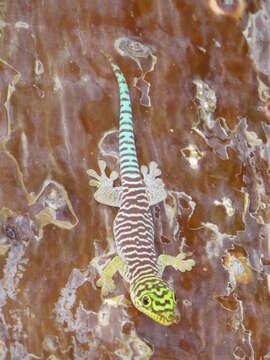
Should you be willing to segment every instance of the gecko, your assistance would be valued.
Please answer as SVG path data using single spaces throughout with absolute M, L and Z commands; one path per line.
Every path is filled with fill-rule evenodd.
M 162 254 L 157 256 L 154 244 L 154 225 L 151 208 L 166 199 L 167 195 L 163 181 L 160 177 L 161 173 L 156 162 L 152 161 L 148 166 L 143 165 L 140 172 L 134 136 L 132 110 L 129 89 L 125 78 L 119 67 L 114 61 L 110 55 L 106 54 L 118 83 L 120 98 L 119 145 L 120 178 L 121 186 L 113 186 L 119 175 L 116 171 L 112 171 L 108 177 L 106 173 L 106 161 L 98 160 L 100 175 L 93 169 L 88 169 L 87 173 L 90 177 L 89 185 L 97 188 L 94 197 L 97 202 L 106 205 L 119 208 L 113 224 L 113 231 L 117 254 L 105 266 L 96 285 L 101 288 L 102 295 L 106 296 L 116 288 L 113 277 L 117 270 L 128 285 L 131 301 L 137 309 L 161 325 L 168 326 L 176 322 L 176 298 L 174 290 L 161 278 L 165 267 L 169 265 L 182 272 L 190 271 L 195 264 L 194 259 L 186 259 L 186 254 L 181 252 L 176 256 Z

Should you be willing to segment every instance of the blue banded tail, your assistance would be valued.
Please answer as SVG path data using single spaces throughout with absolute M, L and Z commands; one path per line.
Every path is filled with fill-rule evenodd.
M 141 178 L 138 162 L 135 143 L 131 103 L 128 86 L 125 78 L 118 65 L 113 62 L 112 58 L 108 55 L 106 55 L 111 65 L 118 82 L 120 97 L 120 114 L 119 137 L 119 145 L 120 167 L 120 171 L 121 181 L 124 182 L 128 180 Z

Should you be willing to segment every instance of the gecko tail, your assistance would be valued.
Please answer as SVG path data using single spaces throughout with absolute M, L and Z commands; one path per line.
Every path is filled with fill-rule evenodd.
M 109 61 L 118 83 L 119 90 L 120 96 L 120 113 L 119 136 L 119 146 L 120 168 L 120 172 L 121 180 L 123 181 L 140 177 L 141 178 L 137 156 L 134 134 L 133 123 L 132 110 L 130 96 L 128 86 L 125 78 L 122 72 L 119 67 L 114 61 L 111 55 L 105 52 L 103 52 L 104 55 Z

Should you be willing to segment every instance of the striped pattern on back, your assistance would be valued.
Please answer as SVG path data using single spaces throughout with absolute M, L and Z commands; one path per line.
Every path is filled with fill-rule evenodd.
M 131 287 L 131 291 L 135 290 L 136 286 L 144 281 L 155 276 L 159 276 L 157 262 L 157 257 L 154 246 L 154 232 L 152 215 L 150 209 L 148 196 L 146 192 L 146 187 L 141 177 L 138 163 L 133 130 L 132 111 L 128 87 L 125 79 L 119 67 L 109 59 L 118 82 L 120 95 L 120 116 L 119 139 L 120 173 L 121 177 L 122 189 L 121 205 L 114 222 L 114 234 L 118 253 L 124 259 L 128 266 L 128 271 L 127 275 Z

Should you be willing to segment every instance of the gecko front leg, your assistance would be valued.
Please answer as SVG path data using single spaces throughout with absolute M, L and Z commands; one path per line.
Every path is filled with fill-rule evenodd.
M 148 167 L 144 165 L 141 166 L 141 173 L 142 173 L 149 197 L 150 201 L 150 206 L 153 206 L 166 199 L 167 195 L 165 188 L 165 186 L 162 180 L 162 179 L 158 177 L 161 175 L 161 171 L 158 167 L 158 165 L 155 161 L 151 161 L 153 162 L 150 162 Z M 149 172 L 148 170 L 149 167 Z
M 98 164 L 101 174 L 102 175 L 98 175 L 96 171 L 92 169 L 87 170 L 87 174 L 94 179 L 89 180 L 89 185 L 92 186 L 97 187 L 97 190 L 94 195 L 95 200 L 102 204 L 111 206 L 116 207 L 120 207 L 120 204 L 122 189 L 121 187 L 113 187 L 114 181 L 118 178 L 118 174 L 116 171 L 112 171 L 109 177 L 105 174 L 106 165 L 105 161 L 99 159 Z
M 126 267 L 127 266 L 121 257 L 117 255 L 111 260 L 109 262 L 105 267 L 100 278 L 97 282 L 96 285 L 101 288 L 102 297 L 103 296 L 105 296 L 111 292 L 115 289 L 115 284 L 113 280 L 113 276 L 118 270 L 125 279 Z
M 192 259 L 185 259 L 187 255 L 185 253 L 181 252 L 176 256 L 172 256 L 163 254 L 158 257 L 158 264 L 160 269 L 161 275 L 162 275 L 166 266 L 171 266 L 176 270 L 178 270 L 182 272 L 189 271 L 191 270 L 194 265 L 195 267 L 195 261 Z

